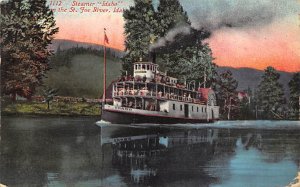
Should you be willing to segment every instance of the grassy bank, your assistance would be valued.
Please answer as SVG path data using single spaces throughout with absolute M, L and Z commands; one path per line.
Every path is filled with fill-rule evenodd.
M 100 105 L 97 103 L 87 103 L 83 102 L 73 103 L 59 102 L 55 102 L 51 103 L 49 111 L 47 108 L 47 103 L 29 102 L 13 102 L 3 106 L 2 104 L 2 115 L 53 115 L 74 116 L 99 116 L 100 114 Z

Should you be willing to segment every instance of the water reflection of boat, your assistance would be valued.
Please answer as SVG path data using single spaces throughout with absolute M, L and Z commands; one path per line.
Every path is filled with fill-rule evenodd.
M 161 180 L 169 180 L 166 178 L 174 178 L 174 176 L 178 175 L 178 180 L 185 180 L 181 177 L 193 178 L 195 183 L 191 184 L 193 186 L 200 184 L 205 184 L 214 179 L 206 174 L 202 166 L 210 160 L 212 159 L 219 140 L 219 129 L 189 129 L 184 130 L 180 129 L 167 129 L 161 128 L 156 130 L 157 133 L 153 133 L 150 129 L 136 129 L 127 128 L 123 126 L 121 130 L 117 128 L 113 129 L 110 125 L 101 129 L 101 140 L 104 141 L 100 144 L 103 146 L 112 145 L 112 163 L 114 167 L 119 168 L 122 175 L 127 178 L 128 183 L 141 184 L 149 185 L 150 181 Z M 203 177 L 200 179 L 194 179 L 197 175 Z M 177 182 L 176 181 L 167 181 L 172 183 Z M 135 130 L 139 130 L 139 133 L 134 132 Z
M 150 145 L 160 145 L 166 148 L 169 148 L 184 145 L 190 145 L 200 143 L 208 143 L 212 144 L 214 140 L 218 138 L 218 129 L 199 129 L 187 130 L 183 131 L 179 129 L 170 131 L 171 130 L 167 128 L 145 129 L 135 129 L 117 126 L 113 127 L 111 126 L 101 127 L 101 145 L 106 144 L 111 144 L 116 145 L 127 148 L 131 147 L 134 149 L 140 147 L 145 148 L 154 148 Z M 131 129 L 127 131 L 126 129 Z

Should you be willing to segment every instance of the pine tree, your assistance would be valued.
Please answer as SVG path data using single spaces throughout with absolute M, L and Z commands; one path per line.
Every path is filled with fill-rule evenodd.
M 53 38 L 53 35 L 58 32 L 58 28 L 55 25 L 55 21 L 52 13 L 46 4 L 46 0 L 9 0 L 11 1 L 1 3 L 1 15 L 2 31 L 1 36 L 2 56 L 1 79 L 1 86 L 2 94 L 11 94 L 14 96 L 17 94 L 24 97 L 29 98 L 34 94 L 36 87 L 42 84 L 42 78 L 45 72 L 48 68 L 48 58 L 52 53 L 47 48 Z
M 164 37 L 171 28 L 182 26 L 190 26 L 190 22 L 186 13 L 181 5 L 178 0 L 160 0 L 160 3 L 158 7 L 157 18 L 158 25 L 156 29 L 157 29 L 157 36 L 160 37 Z
M 290 97 L 289 101 L 290 105 L 291 115 L 290 117 L 293 119 L 299 119 L 299 109 L 300 87 L 300 72 L 296 73 L 295 73 L 289 83 Z
M 233 78 L 232 73 L 230 70 L 227 71 L 220 74 L 216 85 L 214 90 L 215 90 L 217 98 L 217 103 L 219 104 L 220 108 L 220 113 L 225 117 L 223 118 L 232 119 L 232 115 L 237 115 L 238 109 L 238 103 L 237 92 L 236 90 L 238 86 L 238 81 Z
M 195 80 L 197 84 L 203 87 L 211 87 L 217 78 L 216 66 L 213 61 L 212 52 L 208 44 L 206 44 L 203 46 L 199 45 L 199 47 L 196 45 L 184 48 L 185 49 L 177 49 L 175 52 L 171 53 L 164 54 L 164 59 L 166 59 L 162 64 L 164 68 L 170 75 L 178 77 L 182 81 L 190 81 Z
M 217 78 L 216 65 L 213 61 L 212 52 L 208 44 L 203 44 L 205 45 L 197 47 L 199 46 L 194 47 L 194 52 L 192 55 L 191 65 L 189 66 L 190 70 L 190 72 L 187 77 L 191 80 L 198 80 L 201 86 L 206 87 L 212 87 Z
M 149 49 L 150 43 L 153 37 L 154 37 L 155 29 L 157 25 L 155 12 L 151 0 L 134 0 L 135 5 L 124 11 L 123 16 L 125 20 L 125 42 L 126 54 L 123 58 L 123 70 L 128 72 L 131 75 L 133 71 L 132 67 L 132 63 L 140 60 L 141 57 L 144 60 L 148 60 L 149 54 Z
M 258 100 L 258 109 L 264 111 L 264 113 L 263 117 L 266 118 L 271 119 L 282 118 L 283 109 L 284 103 L 285 105 L 284 93 L 282 85 L 278 82 L 280 75 L 273 67 L 267 67 L 265 70 L 263 77 L 262 75 L 262 80 L 259 85 L 258 88 L 257 98 Z

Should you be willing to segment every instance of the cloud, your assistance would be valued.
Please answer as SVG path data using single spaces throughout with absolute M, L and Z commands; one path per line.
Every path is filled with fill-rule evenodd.
M 203 28 L 207 30 L 212 31 L 219 29 L 223 27 L 238 28 L 246 28 L 259 27 L 267 25 L 277 20 L 289 15 L 293 14 L 297 15 L 300 11 L 300 3 L 296 0 L 191 0 L 189 1 L 183 0 L 180 1 L 184 8 L 188 13 L 194 27 L 198 28 Z

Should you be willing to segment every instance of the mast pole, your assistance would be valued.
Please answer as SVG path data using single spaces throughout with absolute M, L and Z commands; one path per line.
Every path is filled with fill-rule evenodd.
M 103 104 L 105 104 L 106 100 L 106 38 L 105 40 L 106 32 L 106 28 L 104 28 L 104 42 L 103 40 L 104 46 L 104 68 L 103 77 L 104 75 L 103 80 Z
M 206 77 L 207 79 L 206 74 L 206 68 L 205 66 L 204 79 L 204 88 L 206 88 Z

